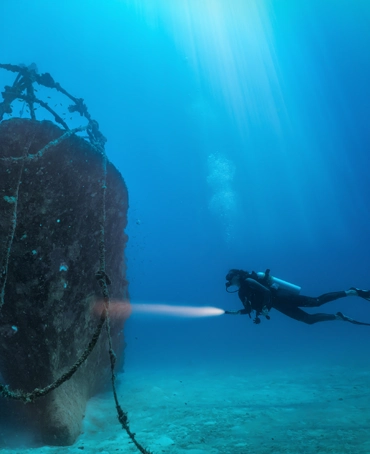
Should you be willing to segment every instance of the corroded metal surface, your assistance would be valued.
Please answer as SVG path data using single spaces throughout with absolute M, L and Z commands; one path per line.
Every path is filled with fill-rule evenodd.
M 98 322 L 101 292 L 94 275 L 99 269 L 99 244 L 102 172 L 102 157 L 88 142 L 74 135 L 36 156 L 39 151 L 62 135 L 63 131 L 51 122 L 22 119 L 13 119 L 0 123 L 0 158 L 13 158 L 0 161 L 0 260 L 7 255 L 7 238 L 12 225 L 15 197 L 22 161 L 13 159 L 28 154 L 36 158 L 24 160 L 20 179 L 16 216 L 16 227 L 9 255 L 6 284 L 4 290 L 4 302 L 0 317 L 0 371 L 8 385 L 28 391 L 47 385 L 71 366 L 87 345 Z M 74 442 L 79 433 L 87 399 L 109 381 L 109 361 L 105 331 L 92 354 L 71 379 L 49 395 L 40 399 L 30 406 L 14 403 L 14 408 L 23 408 L 33 420 L 37 419 L 44 443 L 69 445 Z M 108 162 L 106 202 L 106 270 L 112 282 L 110 289 L 112 299 L 119 302 L 127 299 L 127 284 L 125 278 L 124 250 L 126 241 L 124 230 L 127 222 L 127 190 L 121 174 Z M 123 317 L 116 316 L 111 319 L 111 332 L 119 368 L 123 360 Z

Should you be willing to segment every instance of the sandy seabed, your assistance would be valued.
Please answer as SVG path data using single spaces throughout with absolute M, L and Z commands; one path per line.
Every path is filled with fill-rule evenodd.
M 264 453 L 273 454 L 370 453 L 370 369 L 347 366 L 296 366 L 265 370 L 240 367 L 213 367 L 198 369 L 132 370 L 121 375 L 119 382 L 119 397 L 124 410 L 128 412 L 131 428 L 142 445 L 156 454 L 225 454 Z M 0 427 L 0 453 L 5 454 L 28 454 L 95 453 L 106 454 L 139 452 L 128 439 L 118 422 L 111 392 L 94 397 L 89 401 L 84 422 L 83 433 L 74 445 L 69 447 L 30 447 L 30 439 L 23 434 Z

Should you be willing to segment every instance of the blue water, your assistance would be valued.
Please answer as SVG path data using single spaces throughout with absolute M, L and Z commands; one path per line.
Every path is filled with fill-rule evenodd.
M 40 72 L 48 72 L 71 93 L 84 99 L 108 140 L 106 148 L 109 159 L 118 167 L 128 185 L 130 203 L 128 228 L 127 269 L 131 302 L 156 302 L 178 305 L 208 305 L 236 311 L 241 305 L 236 294 L 225 293 L 225 275 L 230 268 L 263 271 L 269 267 L 273 275 L 302 286 L 302 294 L 317 295 L 354 286 L 367 289 L 370 285 L 369 209 L 370 79 L 370 3 L 364 0 L 258 1 L 222 0 L 47 1 L 1 0 L 0 59 L 2 63 L 36 63 Z M 247 316 L 184 320 L 132 316 L 126 324 L 126 369 L 153 368 L 157 370 L 191 364 L 195 368 L 209 364 L 260 364 L 264 367 L 304 362 L 340 364 L 348 357 L 367 364 L 370 328 L 335 322 L 308 326 L 272 311 L 271 318 L 255 326 Z M 319 311 L 333 313 L 341 311 L 350 316 L 370 323 L 370 304 L 356 297 L 330 303 Z M 4 70 L 0 74 L 0 86 L 10 82 Z

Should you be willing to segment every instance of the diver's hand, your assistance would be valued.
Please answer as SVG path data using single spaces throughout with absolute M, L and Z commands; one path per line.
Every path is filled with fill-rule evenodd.
M 224 314 L 233 315 L 238 315 L 240 314 L 240 310 L 238 311 L 225 311 Z
M 254 324 L 260 324 L 261 323 L 261 319 L 258 317 L 256 317 L 253 321 Z

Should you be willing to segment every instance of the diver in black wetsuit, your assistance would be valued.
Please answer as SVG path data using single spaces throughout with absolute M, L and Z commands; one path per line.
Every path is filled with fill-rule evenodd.
M 324 294 L 318 297 L 312 297 L 299 295 L 300 288 L 293 285 L 272 277 L 269 269 L 264 273 L 249 272 L 241 270 L 231 269 L 226 277 L 226 291 L 231 286 L 238 286 L 238 295 L 244 307 L 245 308 L 238 311 L 225 311 L 225 314 L 242 315 L 247 313 L 251 319 L 251 314 L 254 310 L 256 315 L 253 321 L 256 325 L 261 322 L 260 315 L 264 316 L 269 320 L 269 311 L 273 308 L 293 319 L 309 324 L 312 324 L 323 321 L 338 320 L 347 321 L 351 323 L 370 326 L 370 324 L 356 321 L 344 315 L 340 311 L 335 314 L 330 314 L 320 313 L 310 314 L 299 308 L 304 307 L 318 307 L 331 301 L 348 296 L 358 296 L 370 301 L 370 290 L 361 290 L 353 287 L 348 290 L 329 293 Z

